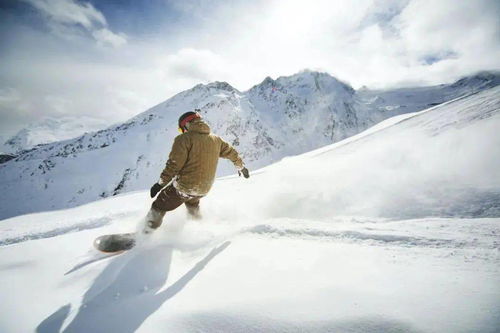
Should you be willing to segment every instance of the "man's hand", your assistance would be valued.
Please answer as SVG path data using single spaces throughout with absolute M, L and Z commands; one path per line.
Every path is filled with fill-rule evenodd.
M 249 172 L 247 168 L 245 167 L 241 168 L 243 169 L 238 170 L 238 174 L 239 176 L 243 175 L 245 178 L 249 178 Z
M 160 183 L 156 183 L 151 187 L 150 192 L 151 199 L 152 197 L 153 199 L 162 188 L 162 185 L 158 184 Z

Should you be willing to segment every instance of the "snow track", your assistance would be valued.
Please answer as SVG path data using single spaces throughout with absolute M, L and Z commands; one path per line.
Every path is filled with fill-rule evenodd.
M 256 225 L 242 232 L 274 238 L 287 238 L 317 241 L 359 243 L 370 246 L 416 247 L 442 249 L 465 249 L 490 250 L 493 258 L 500 249 L 500 227 L 497 219 L 422 219 L 420 220 L 411 220 L 365 223 L 361 226 L 347 222 L 338 221 L 332 225 L 321 222 L 315 222 L 300 220 L 283 222 L 279 220 L 274 220 L 269 224 Z M 431 235 L 436 236 L 437 233 L 441 238 L 429 237 Z M 346 230 L 347 225 L 351 228 Z
M 349 230 L 336 232 L 317 229 L 281 229 L 273 227 L 269 225 L 260 225 L 250 229 L 250 232 L 265 235 L 303 239 L 313 238 L 314 240 L 318 239 L 328 241 L 347 241 L 351 242 L 362 241 L 366 241 L 370 245 L 388 245 L 410 247 L 416 246 L 437 248 L 462 248 L 467 244 L 464 242 L 455 242 L 452 240 L 440 239 L 420 238 L 401 235 L 383 234 L 376 234 Z
M 22 235 L 17 237 L 7 238 L 0 240 L 0 246 L 4 246 L 37 239 L 50 238 L 62 235 L 73 232 L 77 232 L 85 230 L 99 228 L 109 224 L 112 219 L 110 218 L 100 218 L 102 219 L 92 220 L 87 222 L 77 223 L 73 225 L 65 227 L 57 228 L 52 230 L 41 232 L 35 232 Z

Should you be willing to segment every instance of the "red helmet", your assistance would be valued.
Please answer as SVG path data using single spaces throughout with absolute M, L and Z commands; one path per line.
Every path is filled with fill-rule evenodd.
M 191 111 L 187 112 L 180 116 L 178 123 L 179 129 L 181 132 L 185 132 L 187 130 L 186 125 L 190 122 L 195 119 L 201 119 L 201 116 L 199 112 L 200 111 L 199 109 L 195 109 L 195 111 Z

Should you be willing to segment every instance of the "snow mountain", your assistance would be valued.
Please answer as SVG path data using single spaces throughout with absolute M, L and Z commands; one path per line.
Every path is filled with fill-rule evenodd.
M 70 209 L 14 217 L 0 222 L 0 332 L 151 332 L 447 332 L 497 332 L 500 319 L 499 257 L 500 207 L 500 85 L 449 101 L 422 111 L 397 115 L 351 137 L 298 156 L 289 157 L 254 172 L 248 180 L 233 175 L 218 178 L 211 193 L 201 201 L 202 221 L 186 221 L 185 207 L 169 212 L 162 227 L 149 238 L 141 238 L 136 249 L 114 256 L 105 256 L 92 249 L 92 240 L 103 234 L 132 231 L 142 227 L 141 221 L 151 201 L 147 190 L 107 198 Z M 143 118 L 137 118 L 124 132 L 139 128 Z M 196 96 L 210 94 L 213 87 L 202 86 Z M 116 137 L 115 147 L 127 136 L 122 133 Z
M 85 116 L 77 117 L 66 117 L 59 118 L 47 117 L 36 123 L 31 124 L 17 132 L 15 135 L 4 141 L 1 151 L 11 154 L 19 154 L 24 151 L 29 150 L 37 146 L 58 141 L 65 140 L 77 137 L 87 132 L 93 132 L 101 129 L 107 127 L 106 122 L 102 120 Z
M 356 91 L 347 84 L 325 73 L 305 71 L 294 75 L 273 80 L 269 78 L 245 92 L 241 92 L 225 82 L 215 82 L 205 85 L 201 84 L 179 94 L 123 123 L 95 132 L 84 134 L 76 138 L 43 145 L 22 152 L 15 158 L 0 165 L 0 219 L 26 213 L 71 207 L 126 192 L 147 188 L 156 181 L 164 165 L 174 137 L 178 134 L 176 126 L 179 114 L 198 107 L 213 131 L 235 146 L 251 170 L 267 165 L 288 156 L 300 154 L 338 141 L 356 134 L 383 120 L 396 115 L 417 111 L 498 85 L 500 75 L 496 73 L 481 73 L 475 76 L 462 79 L 451 85 L 378 91 L 363 89 Z M 219 168 L 219 176 L 235 173 L 231 164 L 223 161 Z

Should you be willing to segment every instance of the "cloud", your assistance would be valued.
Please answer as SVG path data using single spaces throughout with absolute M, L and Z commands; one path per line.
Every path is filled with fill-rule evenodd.
M 168 77 L 178 77 L 197 82 L 207 82 L 214 79 L 225 71 L 224 68 L 227 64 L 222 60 L 220 56 L 209 50 L 202 50 L 190 48 L 186 48 L 167 56 L 164 62 L 165 76 Z
M 24 99 L 21 93 L 16 89 L 9 87 L 0 88 L 0 146 L 11 135 L 20 128 L 20 124 L 26 124 L 30 122 L 31 118 L 28 110 L 32 109 L 32 105 Z
M 124 45 L 128 42 L 127 41 L 126 35 L 122 34 L 116 34 L 111 31 L 110 30 L 105 28 L 100 29 L 92 31 L 92 35 L 100 45 L 109 45 L 115 47 L 119 47 Z
M 354 5 L 345 1 L 312 0 L 307 2 L 296 0 L 283 1 L 279 0 L 249 2 L 234 1 L 231 6 L 202 0 L 203 19 L 195 20 L 179 38 L 186 45 L 209 51 L 217 55 L 234 74 L 226 74 L 225 79 L 243 91 L 267 76 L 289 75 L 305 68 L 323 70 L 349 82 L 356 87 L 364 85 L 380 88 L 450 82 L 464 75 L 468 75 L 480 70 L 500 68 L 499 13 L 499 2 L 492 0 L 479 0 L 471 2 L 416 0 L 360 0 Z M 181 6 L 186 11 L 201 1 L 191 0 Z M 213 73 L 225 72 L 212 70 Z
M 62 36 L 71 38 L 80 35 L 83 31 L 91 36 L 101 45 L 106 45 L 116 47 L 124 45 L 127 41 L 126 35 L 122 34 L 116 34 L 107 28 L 107 21 L 103 14 L 99 11 L 91 4 L 87 2 L 78 2 L 75 0 L 22 0 L 32 5 L 35 8 L 43 15 L 52 31 L 57 34 Z
M 48 19 L 61 24 L 80 24 L 88 30 L 91 30 L 94 24 L 106 25 L 106 21 L 102 13 L 97 10 L 89 3 L 84 3 L 80 4 L 72 0 L 25 0 L 45 15 L 46 15 Z
M 5 106 L 10 104 L 19 102 L 21 99 L 20 95 L 18 91 L 12 88 L 4 88 L 0 89 L 0 106 Z
M 362 52 L 358 55 L 367 54 L 372 61 L 379 60 L 374 66 L 366 66 L 377 75 L 373 78 L 383 78 L 389 86 L 403 82 L 438 83 L 448 82 L 484 69 L 500 69 L 500 63 L 500 6 L 498 2 L 487 0 L 479 0 L 472 2 L 458 2 L 451 0 L 432 1 L 428 0 L 412 0 L 395 16 L 385 24 L 394 33 L 385 35 L 381 28 L 378 36 L 370 35 L 368 30 L 380 28 L 382 24 L 376 23 L 362 32 L 367 43 L 371 45 L 371 53 Z M 391 69 L 385 74 L 380 70 L 377 74 L 378 69 L 384 70 Z

